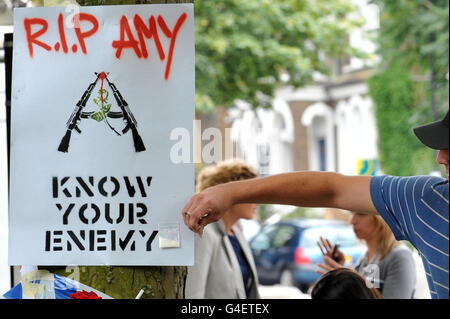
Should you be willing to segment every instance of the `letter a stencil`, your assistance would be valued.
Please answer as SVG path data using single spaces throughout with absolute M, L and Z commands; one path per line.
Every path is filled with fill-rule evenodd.
M 81 131 L 77 124 L 83 119 L 92 119 L 98 122 L 104 122 L 108 128 L 112 130 L 116 135 L 121 136 L 107 119 L 115 119 L 122 118 L 125 123 L 125 128 L 121 131 L 123 136 L 131 129 L 135 150 L 137 152 L 141 152 L 147 150 L 137 129 L 137 122 L 127 103 L 117 88 L 115 84 L 109 81 L 108 76 L 109 73 L 102 72 L 95 73 L 96 77 L 94 82 L 90 83 L 88 87 L 83 94 L 81 98 L 76 104 L 75 109 L 69 118 L 66 124 L 67 130 L 58 147 L 58 151 L 66 153 L 68 152 L 72 131 L 74 130 L 81 135 Z M 98 111 L 85 112 L 84 109 L 100 79 L 101 83 L 98 96 L 92 100 L 98 106 Z M 111 111 L 112 105 L 109 101 L 109 91 L 104 86 L 105 80 L 115 99 L 120 111 Z

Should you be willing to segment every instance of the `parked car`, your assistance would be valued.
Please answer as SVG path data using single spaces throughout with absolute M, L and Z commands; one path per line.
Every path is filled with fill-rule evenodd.
M 259 233 L 253 237 L 250 243 L 256 266 L 260 283 L 266 285 L 281 283 L 281 284 L 298 287 L 303 292 L 307 292 L 310 286 L 319 279 L 320 275 L 316 272 L 318 263 L 323 263 L 323 256 L 317 244 L 321 236 L 329 239 L 333 245 L 339 243 L 341 250 L 346 257 L 346 265 L 353 265 L 366 250 L 365 246 L 357 239 L 350 224 L 340 221 L 320 219 L 298 219 L 294 220 L 284 221 L 269 225 L 263 227 Z

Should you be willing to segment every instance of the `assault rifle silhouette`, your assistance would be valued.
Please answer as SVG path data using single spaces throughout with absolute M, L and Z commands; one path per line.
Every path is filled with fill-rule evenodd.
M 142 139 L 137 130 L 137 122 L 129 107 L 127 102 L 123 98 L 114 83 L 110 82 L 105 72 L 95 73 L 96 77 L 97 76 L 95 81 L 91 83 L 83 94 L 81 98 L 77 103 L 75 109 L 69 118 L 66 124 L 67 128 L 66 134 L 63 137 L 58 148 L 58 151 L 63 152 L 68 152 L 72 132 L 74 128 L 77 133 L 81 134 L 81 130 L 79 129 L 78 124 L 81 119 L 89 119 L 94 112 L 83 112 L 83 109 L 89 99 L 91 94 L 99 79 L 99 78 L 103 81 L 105 78 L 112 91 L 117 103 L 121 110 L 121 112 L 114 112 L 110 111 L 105 115 L 110 118 L 123 118 L 126 125 L 122 132 L 124 134 L 131 129 L 136 152 L 146 151 L 146 149 Z M 115 132 L 119 135 L 114 129 L 110 126 Z
M 82 113 L 83 108 L 85 107 L 88 100 L 101 74 L 97 74 L 96 80 L 92 83 L 91 83 L 83 94 L 81 98 L 77 103 L 75 109 L 69 118 L 66 124 L 67 128 L 66 134 L 63 137 L 58 148 L 58 151 L 63 152 L 68 152 L 68 149 L 70 141 L 72 130 L 75 129 L 81 135 L 81 131 L 78 126 L 78 122 L 80 121 L 82 116 L 84 117 Z
M 110 82 L 107 76 L 107 74 L 103 73 L 108 84 L 112 91 L 118 105 L 122 111 L 122 116 L 126 125 L 124 129 L 122 130 L 122 134 L 124 134 L 131 129 L 135 148 L 136 152 L 140 152 L 146 150 L 142 139 L 137 130 L 137 122 L 130 109 L 129 108 L 128 104 L 122 96 L 117 88 L 114 83 Z M 110 112 L 107 114 L 112 113 L 110 117 L 116 117 L 116 112 Z

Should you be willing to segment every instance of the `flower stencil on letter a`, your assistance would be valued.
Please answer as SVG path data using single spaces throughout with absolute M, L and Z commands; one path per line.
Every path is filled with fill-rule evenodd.
M 122 136 L 109 123 L 108 118 L 122 118 L 125 123 L 125 126 L 122 131 L 122 135 L 131 130 L 134 146 L 136 152 L 141 152 L 147 150 L 142 139 L 137 130 L 137 122 L 127 103 L 117 88 L 115 84 L 109 81 L 108 76 L 109 73 L 101 72 L 99 73 L 95 72 L 96 78 L 94 82 L 90 83 L 80 99 L 76 104 L 75 108 L 68 120 L 66 124 L 67 128 L 66 133 L 61 140 L 58 151 L 66 153 L 68 152 L 72 131 L 74 130 L 79 134 L 83 133 L 78 126 L 81 120 L 90 118 L 99 122 L 104 121 L 110 129 L 114 131 L 118 136 Z M 100 110 L 96 112 L 86 112 L 84 109 L 99 79 L 101 83 L 100 89 L 98 92 L 98 97 L 93 99 L 94 103 L 98 106 Z M 104 89 L 104 85 L 109 87 L 121 112 L 111 112 L 112 103 L 109 103 L 109 94 L 108 90 Z
M 98 91 L 98 97 L 93 99 L 93 102 L 98 106 L 100 110 L 97 112 L 93 113 L 90 117 L 98 122 L 104 121 L 107 126 L 112 130 L 119 136 L 122 135 L 116 131 L 110 124 L 107 118 L 107 115 L 111 109 L 112 105 L 108 100 L 109 94 L 109 93 L 106 89 L 102 88 Z

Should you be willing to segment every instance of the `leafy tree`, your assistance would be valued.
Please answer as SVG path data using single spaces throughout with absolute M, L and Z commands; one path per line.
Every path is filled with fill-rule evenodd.
M 391 64 L 389 68 L 382 73 L 375 76 L 369 80 L 370 92 L 371 96 L 376 103 L 375 115 L 376 115 L 379 134 L 379 147 L 380 151 L 379 158 L 384 172 L 390 174 L 404 176 L 419 174 L 427 174 L 433 170 L 433 152 L 424 147 L 412 132 L 411 128 L 414 124 L 411 120 L 414 116 L 417 110 L 416 103 L 417 97 L 415 94 L 417 84 L 414 83 L 408 70 L 403 67 L 400 63 L 395 64 Z
M 349 0 L 318 0 L 314 1 L 274 0 L 227 0 L 215 1 L 197 0 L 195 4 L 196 62 L 196 105 L 199 110 L 211 110 L 218 105 L 229 106 L 237 99 L 245 100 L 254 106 L 266 106 L 276 88 L 283 84 L 289 84 L 298 87 L 310 83 L 314 70 L 326 74 L 330 71 L 322 57 L 326 56 L 339 57 L 346 54 L 357 54 L 354 50 L 348 46 L 348 33 L 362 21 L 355 18 L 350 18 L 349 14 L 355 10 Z M 282 81 L 283 76 L 288 79 L 287 83 Z
M 398 0 L 394 1 L 384 0 L 373 0 L 374 3 L 378 5 L 381 11 L 379 36 L 378 38 L 384 66 L 389 65 L 396 59 L 400 59 L 402 64 L 408 67 L 413 72 L 417 74 L 430 72 L 430 56 L 433 56 L 435 67 L 436 79 L 442 86 L 449 82 L 447 79 L 449 60 L 449 0 Z
M 376 105 L 376 112 L 379 134 L 380 161 L 386 173 L 397 175 L 427 174 L 436 167 L 434 163 L 434 152 L 423 147 L 412 134 L 411 127 L 419 125 L 440 118 L 448 109 L 448 73 L 449 51 L 449 2 L 445 0 L 398 0 L 394 1 L 384 0 L 372 0 L 380 9 L 380 28 L 378 36 L 379 50 L 382 60 L 376 76 L 369 81 L 370 91 Z

